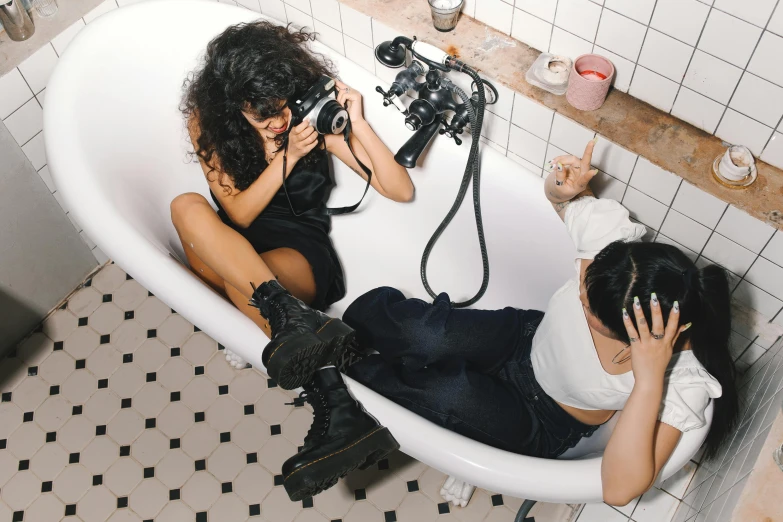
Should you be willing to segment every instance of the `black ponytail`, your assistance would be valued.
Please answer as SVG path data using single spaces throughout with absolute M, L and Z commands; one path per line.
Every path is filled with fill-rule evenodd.
M 650 294 L 656 291 L 664 318 L 667 318 L 675 299 L 680 305 L 680 324 L 692 323 L 691 327 L 680 335 L 680 339 L 689 340 L 694 354 L 703 366 L 722 385 L 722 396 L 714 401 L 714 413 L 711 427 L 705 442 L 705 459 L 715 456 L 736 425 L 739 413 L 738 397 L 735 380 L 736 372 L 729 350 L 729 340 L 731 319 L 728 277 L 723 269 L 713 264 L 698 270 L 692 261 L 677 248 L 667 244 L 617 241 L 609 245 L 600 252 L 586 270 L 585 285 L 591 312 L 621 341 L 630 343 L 622 319 L 622 308 L 632 309 L 634 296 L 638 296 L 642 302 L 647 321 L 651 324 L 649 308 Z

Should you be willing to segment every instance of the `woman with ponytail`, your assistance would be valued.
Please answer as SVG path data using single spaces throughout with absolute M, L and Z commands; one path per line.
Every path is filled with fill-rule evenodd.
M 629 212 L 616 201 L 594 197 L 587 184 L 597 172 L 590 165 L 595 141 L 589 142 L 583 158 L 564 156 L 554 159 L 544 192 L 565 225 L 577 249 L 574 277 L 552 296 L 546 312 L 508 308 L 493 311 L 454 309 L 444 293 L 431 304 L 408 298 L 394 288 L 378 288 L 360 297 L 347 310 L 343 319 L 354 328 L 363 350 L 378 351 L 349 367 L 348 374 L 363 384 L 437 424 L 500 449 L 538 457 L 555 458 L 592 433 L 621 409 L 622 413 L 605 450 L 602 465 L 603 500 L 612 505 L 624 505 L 650 488 L 684 432 L 706 426 L 709 402 L 714 402 L 713 419 L 705 444 L 705 457 L 714 456 L 735 425 L 739 413 L 734 368 L 728 347 L 730 327 L 730 297 L 727 275 L 714 264 L 700 269 L 673 245 L 639 242 L 647 229 L 629 220 Z

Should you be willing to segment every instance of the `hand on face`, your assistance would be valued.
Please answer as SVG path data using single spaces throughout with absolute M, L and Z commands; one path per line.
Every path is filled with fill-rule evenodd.
M 337 88 L 337 102 L 346 108 L 352 122 L 363 120 L 362 97 L 361 93 L 351 88 L 339 80 L 334 80 Z

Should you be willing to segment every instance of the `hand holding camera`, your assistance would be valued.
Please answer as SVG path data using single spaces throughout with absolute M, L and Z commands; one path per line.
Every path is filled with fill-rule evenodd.
M 339 80 L 335 80 L 335 84 L 337 88 L 337 102 L 346 109 L 352 122 L 355 123 L 363 119 L 363 105 L 362 96 L 360 92 L 353 89 Z
M 318 133 L 308 120 L 305 120 L 300 123 L 291 129 L 288 139 L 288 155 L 295 161 L 297 161 L 305 156 L 318 145 Z

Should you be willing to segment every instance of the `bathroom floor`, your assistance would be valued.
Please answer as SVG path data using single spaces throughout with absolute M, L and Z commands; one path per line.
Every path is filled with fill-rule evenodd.
M 301 446 L 311 420 L 311 411 L 286 404 L 295 394 L 281 389 L 253 367 L 236 371 L 227 364 L 222 347 L 159 300 L 112 263 L 91 278 L 30 337 L 0 362 L 0 522 L 51 522 L 56 520 L 94 522 L 230 522 L 234 521 L 299 522 L 483 522 L 513 522 L 520 500 L 477 489 L 466 509 L 447 505 L 438 494 L 446 476 L 398 451 L 368 471 L 354 472 L 329 491 L 301 502 L 291 502 L 280 483 L 281 464 Z M 576 519 L 577 506 L 541 504 L 533 512 L 536 522 L 564 522 Z

